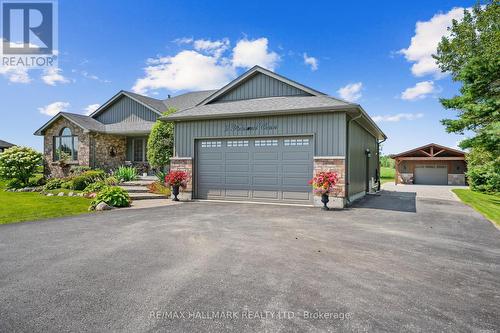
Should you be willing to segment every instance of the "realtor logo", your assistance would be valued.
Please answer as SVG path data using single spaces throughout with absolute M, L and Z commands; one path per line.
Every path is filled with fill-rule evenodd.
M 32 68 L 53 66 L 56 59 L 57 47 L 57 2 L 50 0 L 31 1 L 9 0 L 5 0 L 1 2 L 1 21 L 2 36 L 1 51 L 2 59 L 1 66 L 14 67 L 19 66 Z

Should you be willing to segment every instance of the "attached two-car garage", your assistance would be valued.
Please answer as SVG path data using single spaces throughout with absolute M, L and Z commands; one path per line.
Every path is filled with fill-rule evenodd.
M 313 173 L 313 142 L 312 137 L 272 137 L 196 140 L 196 165 L 195 169 L 196 181 L 196 197 L 203 199 L 244 200 L 304 203 L 311 203 L 312 195 L 310 187 L 307 183 Z

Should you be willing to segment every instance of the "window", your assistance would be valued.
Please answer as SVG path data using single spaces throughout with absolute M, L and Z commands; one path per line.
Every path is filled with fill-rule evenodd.
M 278 146 L 278 140 L 276 139 L 268 139 L 264 140 L 255 140 L 255 145 L 256 147 L 273 146 Z
M 146 139 L 142 138 L 134 138 L 132 141 L 133 161 L 136 162 L 145 162 L 146 160 Z
M 248 147 L 249 145 L 249 141 L 245 140 L 240 140 L 238 141 L 227 141 L 227 147 Z
M 309 145 L 309 139 L 303 139 L 299 138 L 297 139 L 285 139 L 284 141 L 284 145 L 287 146 L 304 146 Z
M 59 136 L 53 136 L 53 157 L 54 161 L 60 160 L 63 155 L 69 156 L 69 160 L 75 161 L 78 160 L 78 137 L 73 135 L 69 128 L 65 127 L 60 132 Z
M 222 142 L 220 141 L 202 141 L 201 143 L 201 147 L 204 148 L 220 148 L 222 146 Z

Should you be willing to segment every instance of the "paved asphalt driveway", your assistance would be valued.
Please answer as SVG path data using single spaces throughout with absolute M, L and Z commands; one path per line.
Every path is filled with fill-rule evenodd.
M 500 329 L 500 232 L 487 221 L 468 207 L 456 201 L 416 198 L 414 193 L 385 192 L 380 196 L 370 196 L 347 210 L 330 212 L 304 207 L 198 202 L 153 209 L 124 210 L 86 216 L 0 226 L 0 332 L 29 331 L 186 331 L 332 331 L 495 332 Z M 234 318 L 218 319 L 213 317 L 230 315 Z

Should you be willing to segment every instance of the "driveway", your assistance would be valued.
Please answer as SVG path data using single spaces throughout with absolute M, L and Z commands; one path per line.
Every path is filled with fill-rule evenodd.
M 331 331 L 494 332 L 500 328 L 500 232 L 472 209 L 456 201 L 421 198 L 410 192 L 386 192 L 381 195 L 367 197 L 346 210 L 325 212 L 318 209 L 267 205 L 196 202 L 153 209 L 128 210 L 46 221 L 0 226 L 0 332 L 28 331 L 185 331 L 269 331 Z
M 436 185 L 426 185 L 400 184 L 396 185 L 392 182 L 393 183 L 386 183 L 382 185 L 382 188 L 387 191 L 394 191 L 399 192 L 414 193 L 420 198 L 426 198 L 431 199 L 431 198 L 443 200 L 459 200 L 454 194 L 451 190 L 454 189 L 467 189 L 467 186 L 458 186 Z

